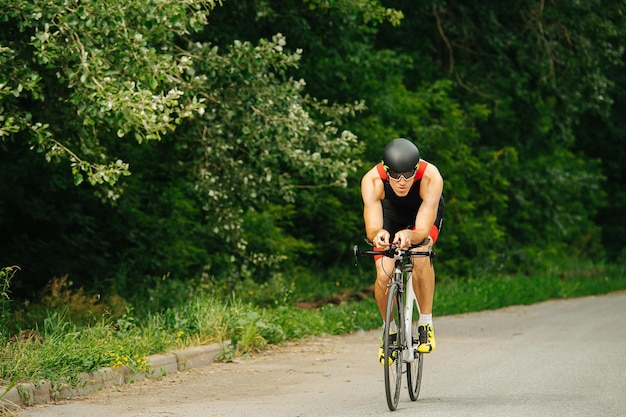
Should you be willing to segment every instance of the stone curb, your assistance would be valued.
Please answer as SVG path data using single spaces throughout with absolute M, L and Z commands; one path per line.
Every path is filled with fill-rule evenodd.
M 127 367 L 112 368 L 108 367 L 91 373 L 82 373 L 80 377 L 84 382 L 80 388 L 72 388 L 66 385 L 58 386 L 48 381 L 41 381 L 37 383 L 20 383 L 10 389 L 5 386 L 0 386 L 0 416 L 3 410 L 13 411 L 22 407 L 48 403 L 57 400 L 74 398 L 92 393 L 103 388 L 122 385 L 154 376 L 160 377 L 168 374 L 208 365 L 213 362 L 222 349 L 221 345 L 215 344 L 176 350 L 166 354 L 158 354 L 150 356 L 147 361 L 152 371 L 148 373 L 136 373 Z

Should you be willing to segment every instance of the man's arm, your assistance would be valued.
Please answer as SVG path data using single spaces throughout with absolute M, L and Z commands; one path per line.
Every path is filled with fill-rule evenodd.
M 389 233 L 383 230 L 383 213 L 381 201 L 384 195 L 384 187 L 375 167 L 367 173 L 362 177 L 361 190 L 364 207 L 363 216 L 365 224 L 366 237 L 377 246 L 389 243 Z
M 430 164 L 424 174 L 420 187 L 420 195 L 422 199 L 422 203 L 416 216 L 415 227 L 415 243 L 425 239 L 429 236 L 436 219 L 439 204 L 443 189 L 443 179 L 439 171 L 434 165 Z

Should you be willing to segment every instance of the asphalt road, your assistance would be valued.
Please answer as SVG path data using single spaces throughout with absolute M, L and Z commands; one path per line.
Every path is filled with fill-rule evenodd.
M 397 411 L 389 412 L 385 401 L 381 366 L 376 361 L 379 332 L 361 332 L 346 336 L 321 337 L 280 347 L 248 359 L 232 363 L 216 364 L 169 376 L 157 381 L 141 381 L 62 403 L 24 408 L 17 417 L 135 417 L 139 416 L 162 417 L 175 416 L 194 417 L 371 416 L 389 415 L 400 416 L 592 416 L 615 417 L 626 415 L 626 292 L 603 296 L 553 301 L 527 306 L 516 306 L 501 310 L 435 318 L 438 349 L 426 357 L 422 389 L 418 401 L 411 402 L 405 388 Z

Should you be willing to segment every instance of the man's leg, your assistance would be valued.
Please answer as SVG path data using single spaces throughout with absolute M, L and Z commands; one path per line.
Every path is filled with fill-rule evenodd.
M 375 299 L 383 321 L 384 322 L 386 314 L 388 295 L 388 285 L 390 281 L 390 276 L 393 272 L 394 264 L 394 260 L 387 257 L 383 257 L 375 262 L 377 275 L 374 290 Z M 384 358 L 383 345 L 384 341 L 382 337 L 378 351 L 378 359 L 381 364 L 384 364 Z M 392 335 L 397 332 L 397 323 L 391 323 L 390 334 Z
M 419 326 L 420 338 L 420 345 L 417 349 L 423 353 L 428 353 L 436 348 L 432 316 L 434 292 L 435 290 L 435 273 L 429 257 L 415 257 L 413 260 L 413 288 L 416 294 L 420 310 Z M 416 249 L 421 252 L 428 249 L 428 245 Z
M 432 314 L 435 285 L 435 273 L 428 257 L 415 257 L 413 264 L 413 286 L 419 305 L 421 314 L 431 315 Z
M 394 259 L 383 256 L 383 257 L 375 262 L 376 268 L 376 280 L 374 288 L 374 296 L 383 321 L 385 320 L 388 294 L 388 285 L 391 279 L 393 273 L 394 263 Z

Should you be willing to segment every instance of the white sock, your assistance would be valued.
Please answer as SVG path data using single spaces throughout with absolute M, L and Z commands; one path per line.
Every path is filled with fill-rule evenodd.
M 394 321 L 390 323 L 390 332 L 392 333 L 397 332 L 397 326 L 395 322 L 396 321 Z M 384 326 L 384 321 L 383 323 L 383 328 Z
M 430 314 L 420 314 L 418 325 L 429 324 L 427 325 L 433 326 L 433 322 L 432 313 Z

